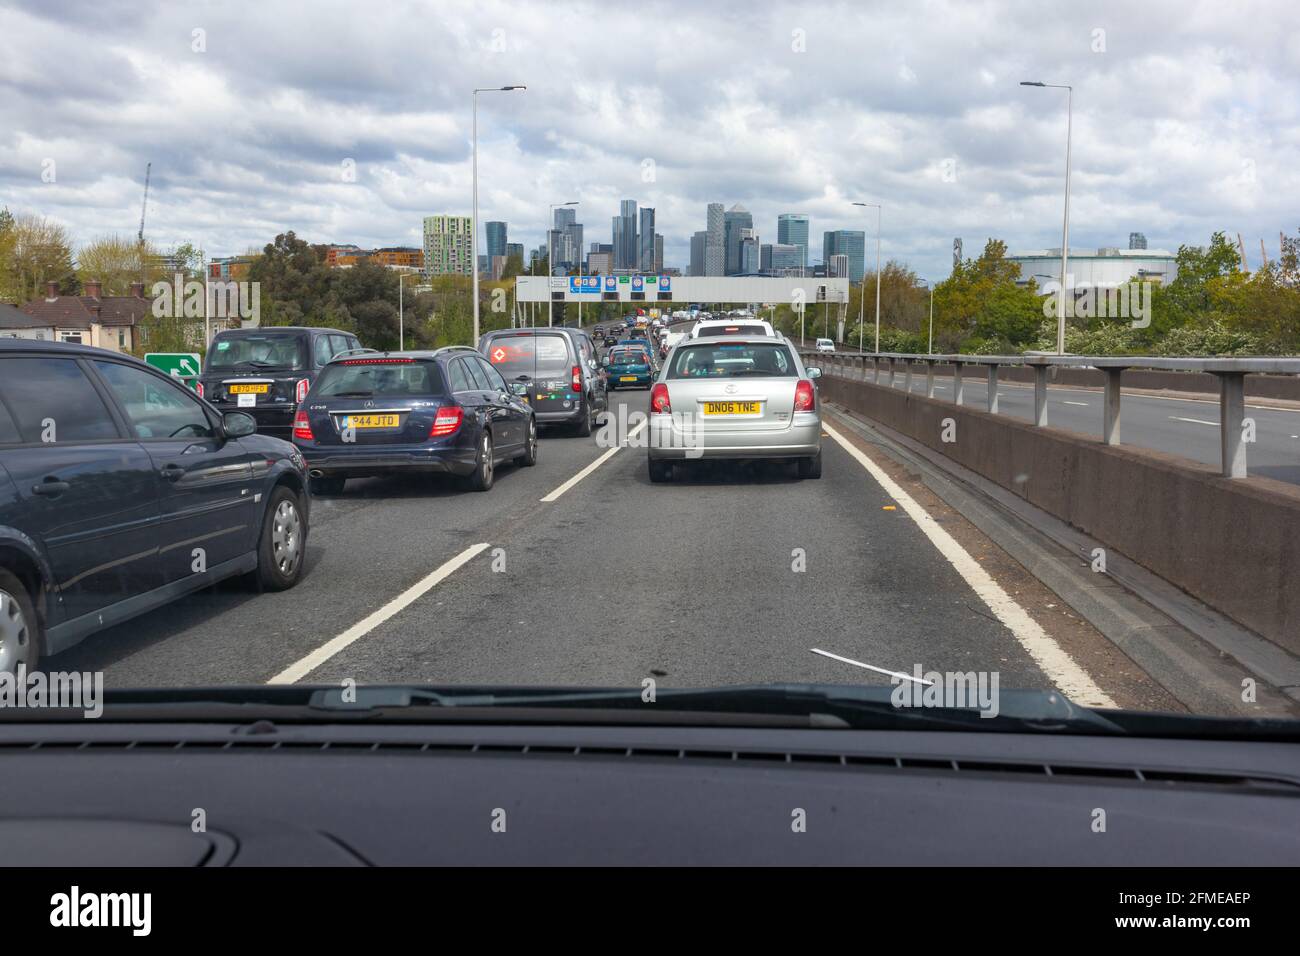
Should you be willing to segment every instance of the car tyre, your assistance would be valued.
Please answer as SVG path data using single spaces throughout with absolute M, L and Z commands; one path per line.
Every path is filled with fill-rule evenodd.
M 310 489 L 312 494 L 329 496 L 342 494 L 347 481 L 346 477 L 328 476 L 322 477 L 311 477 L 310 482 Z
M 820 479 L 822 472 L 822 458 L 820 450 L 817 455 L 809 458 L 802 458 L 798 460 L 797 470 L 799 478 L 804 479 Z
M 300 496 L 293 489 L 279 484 L 270 494 L 258 543 L 258 565 L 253 575 L 257 587 L 263 591 L 282 591 L 293 587 L 302 576 L 308 527 Z
M 537 465 L 538 445 L 537 429 L 535 419 L 531 418 L 529 420 L 524 453 L 515 459 L 519 466 L 530 467 Z
M 672 475 L 672 462 L 650 458 L 648 460 L 648 470 L 649 478 L 652 483 L 661 483 L 669 481 Z
M 471 490 L 478 492 L 485 492 L 491 489 L 494 481 L 494 448 L 491 433 L 485 430 L 481 434 L 479 441 L 474 470 L 468 478 L 468 485 Z
M 0 671 L 14 673 L 20 663 L 29 673 L 39 664 L 43 643 L 42 627 L 31 596 L 20 579 L 6 568 L 0 567 Z
M 582 421 L 577 425 L 575 430 L 578 437 L 589 437 L 592 433 L 592 411 L 590 406 L 587 406 Z

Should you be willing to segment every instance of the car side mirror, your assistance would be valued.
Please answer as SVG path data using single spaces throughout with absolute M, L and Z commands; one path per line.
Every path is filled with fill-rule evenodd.
M 228 438 L 239 438 L 251 435 L 256 432 L 256 422 L 254 418 L 246 413 L 238 412 L 227 412 L 222 417 L 221 423 L 224 435 Z
M 820 367 L 810 366 L 805 369 L 809 380 L 814 380 L 820 378 L 822 375 L 822 370 Z
M 517 382 L 512 382 L 509 387 L 511 392 L 517 396 L 523 397 L 527 395 L 528 391 L 527 385 L 525 383 Z

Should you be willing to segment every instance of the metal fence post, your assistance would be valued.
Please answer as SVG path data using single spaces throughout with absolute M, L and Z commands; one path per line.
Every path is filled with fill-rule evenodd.
M 912 383 L 912 363 L 910 359 L 904 359 L 905 375 L 905 390 L 910 396 Z
M 1124 368 L 1104 368 L 1105 378 L 1103 411 L 1103 442 L 1108 445 L 1119 445 L 1121 441 L 1121 376 Z
M 1044 427 L 1048 426 L 1047 393 L 1048 374 L 1051 367 L 1044 365 L 1037 365 L 1033 367 L 1035 373 L 1034 396 L 1034 423 L 1036 427 Z
M 953 384 L 954 394 L 954 403 L 959 406 L 964 405 L 962 363 L 959 361 L 954 361 L 954 380 Z
M 927 398 L 934 398 L 935 388 L 935 376 L 934 372 L 935 362 L 930 359 L 926 359 L 926 386 L 925 393 Z
M 1243 432 L 1245 414 L 1244 395 L 1244 373 L 1218 373 L 1220 380 L 1220 417 L 1222 464 L 1222 475 L 1231 478 L 1244 478 L 1247 474 L 1247 455 Z
M 987 400 L 987 405 L 988 411 L 992 414 L 998 414 L 999 397 L 997 388 L 998 384 L 998 366 L 994 364 L 987 365 L 987 387 L 988 391 Z

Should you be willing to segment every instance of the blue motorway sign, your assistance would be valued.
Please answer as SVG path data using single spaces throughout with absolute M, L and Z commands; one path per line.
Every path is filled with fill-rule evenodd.
M 662 292 L 671 290 L 671 276 L 664 275 L 659 277 L 659 290 Z
M 570 293 L 599 293 L 601 289 L 601 281 L 599 276 L 570 276 Z
M 611 275 L 604 278 L 604 288 L 606 292 L 617 292 L 617 277 Z
M 638 275 L 634 275 L 632 278 L 632 287 L 633 291 L 642 291 L 644 287 L 644 281 L 642 276 Z

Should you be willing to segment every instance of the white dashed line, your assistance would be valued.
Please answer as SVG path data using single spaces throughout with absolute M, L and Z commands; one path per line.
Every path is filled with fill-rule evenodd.
M 1170 420 L 1207 425 L 1216 427 L 1220 424 L 1215 421 L 1211 421 L 1175 416 L 1169 416 Z
M 544 503 L 549 503 L 553 502 L 594 471 L 601 465 L 619 451 L 625 445 L 621 444 L 610 448 L 606 452 L 546 496 L 539 500 Z M 629 431 L 627 436 L 629 440 L 634 437 L 647 426 L 648 422 L 643 421 L 638 425 Z
M 305 677 L 315 669 L 381 624 L 403 610 L 488 547 L 488 542 L 472 545 L 439 567 L 393 600 L 270 679 L 267 684 L 292 684 Z

